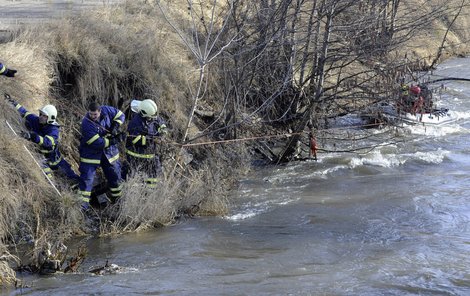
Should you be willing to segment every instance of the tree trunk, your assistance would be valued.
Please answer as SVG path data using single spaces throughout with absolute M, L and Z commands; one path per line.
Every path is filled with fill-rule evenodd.
M 318 77 L 314 92 L 315 94 L 314 98 L 310 102 L 308 107 L 304 113 L 294 132 L 294 136 L 291 137 L 282 153 L 278 157 L 277 163 L 290 161 L 296 150 L 297 142 L 301 139 L 302 133 L 309 122 L 311 118 L 315 113 L 316 108 L 319 101 L 323 94 L 323 85 L 325 77 L 325 68 L 326 60 L 328 53 L 332 22 L 334 17 L 335 5 L 330 8 L 331 9 L 327 15 L 326 23 L 324 29 L 322 51 L 321 49 L 320 57 L 318 65 Z

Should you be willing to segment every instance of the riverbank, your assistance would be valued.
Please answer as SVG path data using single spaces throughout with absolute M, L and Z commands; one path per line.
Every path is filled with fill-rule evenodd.
M 237 67 L 226 67 L 225 63 L 240 55 L 209 52 L 208 56 L 200 55 L 192 44 L 182 42 L 179 27 L 189 32 L 204 31 L 204 23 L 194 29 L 188 21 L 188 13 L 181 7 L 166 15 L 154 6 L 141 3 L 128 2 L 125 6 L 106 6 L 103 10 L 91 11 L 79 17 L 66 18 L 19 30 L 12 41 L 0 45 L 3 62 L 19 71 L 15 79 L 0 78 L 2 92 L 7 93 L 34 112 L 46 103 L 52 103 L 59 108 L 59 121 L 63 124 L 61 144 L 64 155 L 76 171 L 79 163 L 78 146 L 80 121 L 92 96 L 98 97 L 101 103 L 116 106 L 129 116 L 130 100 L 137 98 L 151 98 L 157 102 L 160 115 L 164 117 L 171 129 L 169 142 L 162 146 L 166 175 L 162 186 L 150 192 L 141 186 L 139 177 L 125 184 L 122 205 L 110 209 L 105 216 L 98 216 L 101 223 L 89 226 L 79 210 L 76 194 L 61 185 L 61 196 L 57 196 L 23 148 L 34 149 L 30 144 L 12 136 L 11 132 L 4 124 L 0 128 L 3 173 L 0 177 L 3 181 L 0 188 L 4 194 L 0 226 L 1 234 L 6 244 L 30 244 L 32 249 L 31 264 L 37 264 L 38 255 L 47 241 L 64 241 L 76 235 L 108 235 L 131 231 L 138 231 L 170 224 L 180 217 L 199 215 L 225 215 L 230 204 L 227 194 L 239 175 L 247 171 L 252 160 L 259 157 L 257 143 L 241 140 L 288 133 L 297 125 L 300 111 L 292 109 L 292 97 L 296 98 L 300 110 L 305 110 L 310 99 L 315 93 L 302 97 L 294 87 L 277 88 L 285 77 L 271 77 L 266 73 L 285 73 L 268 67 L 278 64 L 268 59 L 276 55 L 268 54 L 261 69 L 240 71 Z M 427 59 L 436 49 L 429 45 L 425 53 L 412 46 L 408 49 L 410 64 Z M 261 71 L 260 77 L 244 77 L 238 81 L 257 80 L 254 84 L 243 85 L 235 91 L 234 74 L 254 73 L 255 70 Z M 21 129 L 17 114 L 3 102 L 4 112 L 0 118 L 12 122 L 17 130 Z M 282 146 L 289 138 L 283 137 L 265 145 Z M 219 56 L 221 61 L 204 64 L 204 58 Z M 455 46 L 449 55 L 465 52 L 464 46 Z M 319 108 L 318 117 L 330 112 L 325 105 Z M 249 54 L 241 64 L 250 66 L 253 54 Z M 224 40 L 214 48 L 224 49 Z M 285 59 L 279 54 L 279 63 Z M 58 178 L 59 185 L 65 180 Z
M 396 145 L 387 145 L 362 153 L 320 153 L 319 161 L 293 162 L 286 165 L 260 168 L 241 178 L 230 198 L 230 212 L 223 217 L 203 217 L 182 220 L 170 227 L 111 237 L 91 238 L 85 243 L 90 251 L 78 273 L 43 276 L 18 274 L 31 287 L 20 292 L 29 295 L 64 295 L 79 291 L 83 294 L 117 295 L 122 294 L 197 295 L 393 295 L 466 295 L 470 287 L 469 264 L 470 189 L 468 185 L 468 171 L 470 160 L 468 145 L 470 109 L 470 91 L 468 83 L 449 82 L 439 103 L 453 110 L 458 110 L 462 118 L 458 123 L 443 127 L 420 126 L 396 131 L 402 135 Z M 464 59 L 455 59 L 439 66 L 434 75 L 451 76 L 467 76 L 470 68 Z M 104 265 L 107 259 L 121 268 L 115 273 L 97 276 L 87 271 Z M 388 144 L 388 138 L 363 138 L 357 145 Z

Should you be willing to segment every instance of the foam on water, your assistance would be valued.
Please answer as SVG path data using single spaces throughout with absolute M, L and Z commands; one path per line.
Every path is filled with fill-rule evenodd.
M 334 167 L 324 168 L 326 169 L 320 169 L 314 172 L 312 172 L 314 173 L 308 176 L 311 177 L 313 176 L 326 178 L 329 175 L 333 173 L 342 169 L 347 169 L 348 167 L 349 166 L 342 165 L 338 165 Z
M 275 199 L 272 197 L 276 195 L 270 195 L 263 198 L 263 196 L 256 196 L 257 202 L 254 203 L 250 202 L 246 204 L 241 208 L 236 210 L 232 215 L 225 216 L 224 218 L 228 220 L 236 221 L 248 219 L 267 212 L 277 206 L 286 205 L 299 199 L 297 198 L 291 198 Z
M 380 150 L 375 150 L 370 153 L 364 156 L 357 157 L 353 157 L 350 162 L 350 168 L 355 168 L 359 166 L 367 165 L 383 167 L 395 167 L 405 162 L 399 158 L 394 154 L 389 154 L 383 155 Z
M 252 184 L 244 185 L 242 184 L 239 192 L 243 193 L 240 197 L 241 201 L 245 199 L 245 197 L 250 197 L 233 210 L 233 213 L 223 218 L 230 220 L 235 221 L 248 219 L 269 211 L 274 208 L 294 202 L 300 199 L 299 194 L 307 184 L 293 187 L 283 182 L 286 180 L 290 180 L 294 177 L 292 172 L 288 172 L 287 174 L 276 174 L 276 178 L 266 178 L 261 182 L 264 182 L 262 187 L 259 183 L 255 187 L 259 190 L 253 190 Z M 256 199 L 252 199 L 255 195 Z
M 413 154 L 409 155 L 404 155 L 405 158 L 419 160 L 426 163 L 438 164 L 443 162 L 445 158 L 449 153 L 450 155 L 450 151 L 444 150 L 443 150 L 439 148 L 439 149 L 435 151 L 431 151 L 423 152 L 419 151 Z
M 234 221 L 244 220 L 250 218 L 251 218 L 259 214 L 261 212 L 253 209 L 247 209 L 246 212 L 242 212 L 229 216 L 225 217 L 226 219 Z
M 469 119 L 470 117 L 470 112 L 460 111 L 455 111 L 455 112 L 458 116 L 459 119 Z
M 390 146 L 377 149 L 367 154 L 363 155 L 336 156 L 336 158 L 330 158 L 311 167 L 311 170 L 307 172 L 303 169 L 301 174 L 297 173 L 297 177 L 292 174 L 289 175 L 290 178 L 294 177 L 299 180 L 303 180 L 315 178 L 320 179 L 326 179 L 330 177 L 334 174 L 342 170 L 356 170 L 369 167 L 384 168 L 392 168 L 400 166 L 412 161 L 428 164 L 437 164 L 442 163 L 451 152 L 447 150 L 438 149 L 433 151 L 419 151 L 411 153 L 400 153 L 397 147 L 391 147 Z
M 410 161 L 414 161 L 416 160 L 425 163 L 434 164 L 438 164 L 443 162 L 446 156 L 450 154 L 450 151 L 440 149 L 433 151 L 419 151 L 412 153 L 398 154 L 394 153 L 386 154 L 379 150 L 372 152 L 363 157 L 355 157 L 351 159 L 350 164 L 350 168 L 356 168 L 360 166 L 372 166 L 383 167 L 387 168 L 396 167 L 404 164 Z
M 422 135 L 436 137 L 440 137 L 452 134 L 461 133 L 466 133 L 469 131 L 456 123 L 442 125 L 438 126 L 434 125 L 427 124 L 429 125 L 404 125 L 406 132 L 412 135 Z

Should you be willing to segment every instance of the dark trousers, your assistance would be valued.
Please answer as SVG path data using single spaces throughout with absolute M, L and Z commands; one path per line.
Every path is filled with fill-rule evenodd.
M 150 187 L 155 187 L 159 180 L 159 178 L 163 173 L 162 166 L 160 160 L 158 156 L 151 158 L 140 158 L 128 155 L 127 156 L 127 163 L 123 171 L 123 179 L 127 179 L 132 173 L 140 172 L 145 173 L 146 177 L 145 180 L 146 184 Z
M 101 166 L 108 183 L 112 198 L 116 199 L 121 196 L 122 183 L 121 174 L 121 165 L 119 160 L 110 163 L 103 153 L 99 164 L 93 164 L 89 163 L 81 162 L 79 168 L 80 174 L 79 191 L 82 196 L 83 201 L 89 202 L 91 196 L 91 192 L 93 188 L 93 184 L 97 169 Z

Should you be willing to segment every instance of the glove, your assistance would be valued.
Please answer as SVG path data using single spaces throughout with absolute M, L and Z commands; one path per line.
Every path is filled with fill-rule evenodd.
M 17 72 L 17 70 L 11 69 L 6 69 L 2 74 L 8 77 L 14 77 L 16 72 Z
M 38 143 L 39 141 L 37 133 L 33 132 L 29 132 L 21 131 L 20 134 L 20 136 L 27 140 L 31 141 L 35 143 Z
M 11 98 L 11 96 L 9 94 L 5 93 L 4 96 L 5 100 L 9 103 L 15 106 L 17 105 L 17 102 Z
M 109 141 L 109 146 L 115 145 L 120 142 L 114 137 L 108 139 Z
M 123 135 L 122 133 L 118 133 L 118 134 L 109 138 L 109 146 L 118 144 L 119 143 L 123 140 Z
M 27 140 L 31 141 L 32 140 L 32 136 L 30 132 L 21 131 L 20 134 L 20 136 Z
M 111 130 L 110 132 L 112 136 L 117 136 L 120 132 L 120 124 L 118 122 L 114 121 L 113 121 L 111 125 Z

